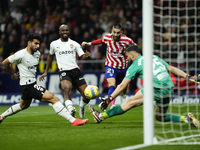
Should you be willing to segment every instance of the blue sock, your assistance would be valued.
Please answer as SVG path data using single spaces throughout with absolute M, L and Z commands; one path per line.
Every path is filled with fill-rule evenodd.
M 114 86 L 110 86 L 109 88 L 108 95 L 109 96 L 114 92 L 115 88 Z

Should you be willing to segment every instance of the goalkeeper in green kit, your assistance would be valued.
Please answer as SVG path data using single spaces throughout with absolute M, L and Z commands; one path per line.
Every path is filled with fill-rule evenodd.
M 176 75 L 184 78 L 193 82 L 200 83 L 200 76 L 196 75 L 195 76 L 191 76 L 179 69 L 170 65 L 156 55 L 153 55 L 153 73 L 154 99 L 156 102 L 155 119 L 162 122 L 185 122 L 190 124 L 198 128 L 200 127 L 200 123 L 194 116 L 192 113 L 188 113 L 187 116 L 183 116 L 167 113 L 168 106 L 173 95 L 173 89 L 174 85 L 169 75 L 168 71 Z M 109 103 L 119 95 L 127 86 L 130 82 L 136 76 L 143 79 L 143 58 L 141 49 L 136 46 L 137 45 L 133 45 L 126 49 L 126 55 L 130 63 L 131 64 L 126 73 L 126 75 L 120 85 L 118 85 L 114 92 L 107 98 L 100 98 L 101 102 L 98 106 L 105 112 L 101 113 L 96 110 L 91 106 L 88 106 L 96 122 L 99 123 L 104 120 L 108 118 L 116 115 L 120 115 L 132 108 L 139 106 L 143 104 L 143 94 L 144 88 L 140 89 L 134 96 L 125 103 L 117 106 L 107 111 L 105 111 Z

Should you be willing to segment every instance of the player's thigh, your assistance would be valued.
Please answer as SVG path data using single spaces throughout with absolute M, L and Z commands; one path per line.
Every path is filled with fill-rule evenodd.
M 55 103 L 58 101 L 59 101 L 57 97 L 49 91 L 47 90 L 46 90 L 42 97 L 40 101 L 54 104 Z
M 141 91 L 138 91 L 134 96 L 125 103 L 121 105 L 122 109 L 125 111 L 126 111 L 134 107 L 135 107 L 139 106 L 143 104 L 143 95 Z
M 127 69 L 117 69 L 116 82 L 117 85 L 119 85 L 123 80 L 126 74 Z
M 116 81 L 117 73 L 115 69 L 116 68 L 114 68 L 107 66 L 106 65 L 105 72 L 105 77 L 108 82 L 109 86 L 115 86 L 116 85 Z
M 75 87 L 80 93 L 84 98 L 86 98 L 84 94 L 84 91 L 87 86 L 87 84 L 85 80 L 82 75 L 83 74 L 79 74 L 75 80 L 74 80 L 73 84 Z
M 154 88 L 154 98 L 156 102 L 156 113 L 157 111 L 156 115 L 159 116 L 161 113 L 162 115 L 162 116 L 166 114 L 164 113 L 166 113 L 171 99 L 173 94 L 173 89 L 158 89 Z

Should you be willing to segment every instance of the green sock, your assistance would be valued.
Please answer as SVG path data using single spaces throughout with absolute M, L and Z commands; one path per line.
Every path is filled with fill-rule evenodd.
M 168 121 L 177 122 L 181 122 L 181 116 L 179 115 L 172 114 L 168 113 L 164 118 L 164 122 L 170 122 Z
M 104 118 L 108 118 L 108 117 L 111 117 L 116 115 L 120 115 L 126 112 L 121 108 L 121 105 L 119 105 L 103 113 L 106 113 L 106 114 L 103 114 Z M 107 115 L 106 115 L 107 114 Z

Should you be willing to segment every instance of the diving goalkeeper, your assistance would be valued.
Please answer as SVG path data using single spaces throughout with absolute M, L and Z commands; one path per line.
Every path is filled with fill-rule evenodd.
M 200 125 L 199 121 L 196 119 L 192 113 L 188 113 L 187 116 L 183 116 L 167 113 L 168 106 L 173 95 L 173 89 L 174 85 L 169 75 L 168 71 L 178 76 L 180 76 L 190 81 L 200 83 L 200 78 L 198 75 L 192 76 L 189 75 L 177 68 L 170 65 L 156 55 L 153 55 L 153 77 L 154 83 L 153 81 L 154 91 L 154 99 L 156 102 L 155 119 L 162 122 L 185 122 L 190 124 L 198 128 Z M 126 54 L 129 61 L 131 65 L 128 69 L 125 77 L 121 83 L 115 90 L 108 98 L 100 98 L 101 102 L 99 106 L 103 111 L 105 111 L 109 103 L 119 95 L 127 86 L 134 77 L 137 76 L 143 80 L 143 58 L 141 49 L 136 46 L 137 45 L 133 45 L 126 49 Z M 144 89 L 142 88 L 130 99 L 126 103 L 117 106 L 105 112 L 101 113 L 96 110 L 91 106 L 88 106 L 96 122 L 99 123 L 105 119 L 116 115 L 120 115 L 132 108 L 139 106 L 143 104 L 143 93 Z

